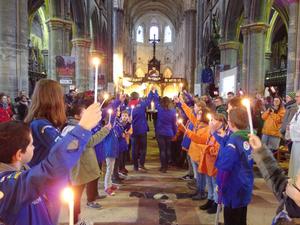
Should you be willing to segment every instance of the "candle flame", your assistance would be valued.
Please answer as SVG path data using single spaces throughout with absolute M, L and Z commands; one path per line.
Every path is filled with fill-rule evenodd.
M 98 66 L 100 63 L 100 59 L 98 57 L 94 57 L 92 60 L 93 65 Z
M 178 85 L 182 88 L 184 85 L 185 84 L 181 83 Z
M 106 100 L 109 98 L 109 94 L 105 93 L 103 97 L 104 97 L 105 101 Z
M 246 107 L 250 107 L 250 100 L 246 98 L 242 100 L 242 104 Z
M 133 105 L 132 104 L 131 109 L 134 109 L 136 107 Z
M 64 189 L 63 188 L 62 194 L 62 198 L 63 202 L 68 203 L 72 201 L 74 201 L 74 194 L 73 190 L 69 187 L 68 187 Z
M 112 109 L 108 109 L 108 113 L 111 114 L 112 114 L 113 110 Z
M 212 115 L 211 114 L 207 114 L 207 118 L 210 122 L 212 119 Z
M 183 119 L 180 118 L 180 120 L 179 118 L 177 122 L 180 124 L 184 123 L 183 122 Z

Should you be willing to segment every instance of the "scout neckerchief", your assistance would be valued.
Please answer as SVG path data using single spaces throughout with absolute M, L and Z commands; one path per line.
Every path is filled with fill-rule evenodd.
M 231 135 L 235 136 L 239 136 L 241 137 L 243 141 L 249 141 L 249 139 L 248 135 L 250 134 L 249 130 L 239 130 L 235 132 Z

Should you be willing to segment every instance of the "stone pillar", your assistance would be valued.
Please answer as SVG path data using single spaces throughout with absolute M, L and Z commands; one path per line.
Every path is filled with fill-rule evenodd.
M 237 66 L 238 54 L 239 47 L 240 43 L 239 42 L 231 41 L 227 41 L 229 42 L 224 42 L 219 44 L 219 47 L 221 55 L 221 64 L 226 65 L 230 65 L 230 68 L 233 68 Z
M 113 31 L 113 55 L 114 53 L 113 60 L 113 80 L 115 83 L 118 82 L 119 77 L 123 77 L 124 65 L 124 14 L 124 10 L 120 8 L 114 8 Z
M 48 71 L 48 50 L 46 49 L 42 50 L 41 52 L 43 56 L 43 62 L 44 66 L 43 70 L 46 71 Z
M 264 89 L 265 71 L 264 63 L 265 55 L 265 33 L 269 27 L 269 25 L 264 23 L 259 22 L 245 25 L 241 27 L 244 36 L 243 51 L 243 72 L 241 80 L 241 88 L 250 94 L 254 94 L 257 92 L 262 93 Z
M 288 92 L 296 90 L 299 88 L 299 79 L 297 75 L 296 74 L 297 62 L 296 57 L 297 59 L 297 48 L 300 48 L 297 43 L 299 40 L 297 42 L 297 38 L 300 38 L 297 34 L 297 30 L 299 30 L 300 28 L 299 29 L 300 24 L 298 24 L 298 17 L 300 20 L 299 11 L 299 4 L 298 0 L 293 2 L 289 3 L 289 19 L 288 40 L 288 54 L 287 61 L 288 59 L 287 72 L 287 76 L 286 91 Z
M 190 9 L 185 11 L 184 21 L 185 29 L 185 63 L 186 61 L 185 70 L 185 77 L 188 82 L 190 82 L 189 85 L 189 91 L 194 92 L 195 77 L 196 57 L 196 10 L 194 9 Z
M 70 55 L 69 38 L 72 25 L 72 22 L 68 20 L 64 20 L 59 18 L 50 18 L 46 23 L 48 24 L 49 36 L 49 45 L 48 66 L 48 78 L 55 80 L 57 80 L 56 67 L 56 56 L 66 56 Z
M 272 52 L 266 52 L 265 55 L 265 73 L 266 73 L 270 71 L 271 71 L 271 66 Z
M 72 40 L 73 47 L 73 51 L 72 51 L 76 59 L 75 70 L 75 83 L 76 87 L 80 92 L 87 91 L 89 88 L 89 78 L 90 58 L 89 49 L 90 51 L 91 39 L 77 38 Z
M 0 1 L 0 92 L 4 92 L 14 98 L 20 90 L 25 90 L 28 94 L 28 38 L 29 40 L 28 31 L 28 20 L 27 1 L 12 0 L 10 1 Z

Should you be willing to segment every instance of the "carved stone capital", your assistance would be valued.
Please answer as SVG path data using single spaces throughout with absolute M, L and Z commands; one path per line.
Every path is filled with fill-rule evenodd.
M 221 43 L 219 44 L 219 48 L 220 50 L 233 49 L 237 49 L 235 50 L 239 49 L 240 43 L 235 41 L 228 41 L 226 42 Z
M 242 33 L 244 34 L 251 33 L 256 32 L 254 33 L 265 32 L 269 29 L 270 25 L 263 22 L 258 22 L 256 23 L 247 24 L 242 26 L 241 27 Z
M 80 38 L 76 38 L 72 40 L 73 47 L 74 46 L 82 47 L 89 48 L 90 48 L 91 44 L 91 40 L 89 39 Z
M 50 18 L 50 19 L 46 21 L 47 26 L 48 24 L 49 29 L 53 29 L 64 28 L 68 30 L 71 30 L 73 22 L 71 21 L 58 18 Z

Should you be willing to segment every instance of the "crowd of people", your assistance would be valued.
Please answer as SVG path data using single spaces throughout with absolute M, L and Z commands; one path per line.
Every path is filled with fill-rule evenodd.
M 226 102 L 222 97 L 194 96 L 184 90 L 172 99 L 159 95 L 157 90 L 153 87 L 145 98 L 141 98 L 135 91 L 131 95 L 119 94 L 107 98 L 103 91 L 94 102 L 93 92 L 77 93 L 73 89 L 65 96 L 59 82 L 44 79 L 39 81 L 30 100 L 24 92 L 20 93 L 13 104 L 6 94 L 0 94 L 0 222 L 7 224 L 57 224 L 61 205 L 59 192 L 67 185 L 71 185 L 75 193 L 74 220 L 75 224 L 85 224 L 80 215 L 80 205 L 83 192 L 86 187 L 87 204 L 89 208 L 100 209 L 99 200 L 105 197 L 99 195 L 98 181 L 102 172 L 104 175 L 104 190 L 107 196 L 114 196 L 129 172 L 126 168 L 127 162 L 131 160 L 134 172 L 147 172 L 146 158 L 147 152 L 147 134 L 149 130 L 147 119 L 149 113 L 155 116 L 154 122 L 155 134 L 159 150 L 160 165 L 159 172 L 166 173 L 171 166 L 188 167 L 188 173 L 182 178 L 195 193 L 190 195 L 193 200 L 208 200 L 198 208 L 215 215 L 223 204 L 224 225 L 247 225 L 247 207 L 251 202 L 254 180 L 253 166 L 255 162 L 280 204 L 272 224 L 298 224 L 300 216 L 300 152 L 298 147 L 300 142 L 299 119 L 300 91 L 288 93 L 284 100 L 278 96 L 271 96 L 264 98 L 260 95 L 246 96 L 251 99 L 251 114 L 256 134 L 249 132 L 249 121 L 247 111 L 242 102 L 243 96 L 237 96 L 232 92 L 228 92 Z M 284 173 L 273 156 L 281 145 L 287 145 L 291 154 L 288 177 Z

